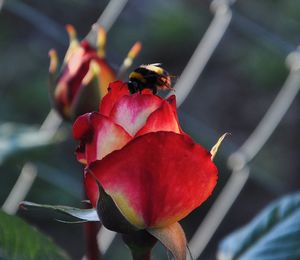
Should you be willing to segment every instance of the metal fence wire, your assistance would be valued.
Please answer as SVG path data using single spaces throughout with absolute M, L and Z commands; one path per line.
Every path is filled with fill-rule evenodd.
M 189 247 L 194 259 L 199 258 L 222 221 L 241 192 L 251 173 L 251 168 L 249 164 L 268 140 L 280 122 L 295 98 L 300 88 L 300 50 L 277 35 L 269 31 L 235 11 L 232 7 L 236 1 L 232 0 L 216 0 L 211 2 L 210 6 L 214 16 L 210 24 L 182 73 L 175 86 L 178 105 L 179 106 L 183 103 L 195 84 L 228 28 L 234 23 L 242 31 L 251 35 L 249 37 L 259 37 L 265 42 L 274 46 L 287 56 L 286 60 L 289 71 L 289 74 L 281 89 L 260 122 L 242 145 L 228 157 L 227 164 L 231 171 L 231 175 L 218 196 L 207 214 L 189 242 Z M 38 174 L 36 174 L 37 168 L 31 163 L 26 163 L 23 168 L 17 181 L 10 194 L 7 198 L 2 208 L 8 213 L 15 214 L 17 210 L 19 202 L 25 198 Z M 127 2 L 126 0 L 111 0 L 97 22 L 110 29 L 123 9 Z M 41 127 L 41 131 L 48 131 L 55 134 L 61 123 L 61 119 L 51 110 Z M 103 254 L 109 248 L 115 236 L 115 233 L 102 228 L 98 236 L 100 248 Z M 18 13 L 18 9 L 17 5 L 22 4 L 29 9 L 34 18 L 19 13 L 25 19 L 34 24 L 36 16 L 41 16 L 45 20 L 45 16 L 32 8 L 25 5 L 24 3 L 19 2 L 12 4 L 16 7 L 5 3 L 3 7 L 12 12 Z M 50 21 L 54 29 L 48 36 L 58 39 L 57 35 L 60 31 L 55 22 Z M 94 35 L 92 30 L 87 36 L 87 40 L 94 42 Z M 50 32 L 42 28 L 36 27 L 44 32 Z

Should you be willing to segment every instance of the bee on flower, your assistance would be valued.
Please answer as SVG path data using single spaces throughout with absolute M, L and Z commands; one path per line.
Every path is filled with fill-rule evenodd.
M 138 92 L 140 92 L 144 89 L 148 89 L 152 90 L 153 94 L 156 94 L 159 89 L 168 90 L 172 89 L 171 84 L 171 78 L 169 74 L 166 70 L 162 68 L 160 63 L 153 63 L 155 64 L 143 65 L 140 66 L 131 73 L 130 72 L 129 78 L 128 87 L 131 94 Z
M 129 83 L 118 81 L 109 84 L 108 92 L 101 101 L 98 112 L 87 113 L 77 118 L 73 126 L 73 137 L 81 142 L 76 151 L 78 161 L 86 165 L 84 178 L 86 193 L 93 206 L 106 210 L 100 214 L 104 218 L 103 224 L 117 232 L 124 232 L 124 224 L 111 225 L 112 217 L 106 217 L 107 211 L 110 211 L 110 206 L 101 206 L 105 197 L 110 196 L 120 215 L 124 217 L 134 230 L 146 230 L 150 232 L 176 225 L 178 228 L 178 221 L 185 217 L 193 210 L 202 204 L 211 194 L 217 182 L 217 168 L 214 163 L 213 159 L 224 137 L 220 139 L 210 152 L 197 143 L 187 134 L 183 131 L 179 123 L 176 107 L 176 99 L 174 95 L 166 99 L 154 95 L 152 85 L 143 85 L 133 92 L 130 85 L 133 79 L 142 79 L 136 73 L 140 70 L 136 70 L 131 74 Z M 110 216 L 117 214 L 112 212 Z

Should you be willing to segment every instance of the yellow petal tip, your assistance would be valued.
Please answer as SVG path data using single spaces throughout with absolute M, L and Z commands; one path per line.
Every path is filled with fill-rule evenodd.
M 57 53 L 55 49 L 50 49 L 48 53 L 48 54 L 50 58 L 49 73 L 53 74 L 54 73 L 57 71 L 58 61 Z
M 101 69 L 99 65 L 96 61 L 91 61 L 88 72 L 87 73 L 83 79 L 82 82 L 83 85 L 88 85 L 95 77 L 99 80 L 98 76 L 99 78 L 100 71 Z
M 132 59 L 133 59 L 138 55 L 142 48 L 142 46 L 141 41 L 140 43 L 139 41 L 135 43 L 130 50 L 127 56 L 128 57 Z
M 97 30 L 97 52 L 99 57 L 103 58 L 105 57 L 105 53 L 106 35 L 106 31 L 104 27 L 103 26 L 95 25 L 94 26 L 95 30 Z
M 65 27 L 67 32 L 69 36 L 70 42 L 76 40 L 77 42 L 77 34 L 75 29 L 73 25 L 69 24 L 68 23 Z
M 128 53 L 126 58 L 124 60 L 120 70 L 125 71 L 132 65 L 133 61 L 139 53 L 141 51 L 142 47 L 142 46 L 141 42 L 137 41 L 132 47 Z
M 219 149 L 219 148 L 221 145 L 226 136 L 231 135 L 231 133 L 226 133 L 224 134 L 219 138 L 217 142 L 212 148 L 210 152 L 211 154 L 211 159 L 212 161 L 215 157 Z

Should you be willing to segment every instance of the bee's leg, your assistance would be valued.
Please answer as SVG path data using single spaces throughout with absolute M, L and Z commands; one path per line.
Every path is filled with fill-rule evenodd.
M 138 90 L 138 88 L 135 82 L 128 81 L 130 82 L 127 83 L 129 91 L 131 94 L 132 94 L 136 93 Z
M 157 93 L 157 87 L 155 85 L 152 89 L 152 92 L 155 96 Z
M 133 90 L 134 92 L 133 85 L 133 84 L 129 81 L 127 84 L 129 92 L 132 94 Z

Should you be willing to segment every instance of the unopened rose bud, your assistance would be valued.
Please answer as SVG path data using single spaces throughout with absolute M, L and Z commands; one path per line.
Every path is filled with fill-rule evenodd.
M 85 174 L 85 185 L 87 194 L 94 208 L 103 198 L 104 192 L 100 193 L 96 181 L 102 185 L 104 190 L 112 199 L 126 220 L 137 229 L 161 228 L 173 224 L 186 216 L 193 210 L 202 204 L 211 194 L 217 182 L 217 168 L 212 160 L 222 140 L 212 149 L 212 153 L 193 141 L 191 137 L 182 130 L 178 120 L 176 108 L 176 99 L 174 95 L 165 100 L 146 89 L 130 94 L 128 83 L 117 81 L 110 84 L 108 94 L 103 98 L 100 104 L 99 112 L 88 113 L 79 117 L 73 125 L 74 138 L 81 141 L 77 151 L 77 159 L 87 166 Z M 119 232 L 115 224 L 110 228 Z M 109 207 L 105 205 L 106 212 L 100 214 L 107 214 Z
M 67 25 L 66 28 L 69 35 L 70 41 L 69 47 L 66 53 L 60 72 L 57 75 L 58 59 L 55 50 L 49 51 L 50 61 L 49 72 L 50 74 L 51 96 L 54 106 L 62 116 L 64 118 L 68 120 L 72 120 L 77 117 L 77 116 L 96 109 L 102 96 L 106 95 L 108 84 L 116 79 L 116 75 L 115 72 L 107 62 L 105 58 L 105 48 L 106 34 L 103 28 L 99 26 L 98 33 L 97 48 L 92 47 L 89 42 L 84 40 L 80 42 L 77 39 L 75 30 L 72 25 Z

